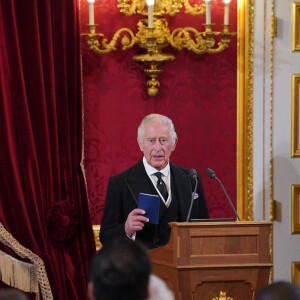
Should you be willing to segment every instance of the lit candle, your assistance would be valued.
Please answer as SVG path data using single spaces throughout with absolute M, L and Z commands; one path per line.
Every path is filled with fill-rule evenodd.
M 153 12 L 154 0 L 147 0 L 148 10 L 148 26 L 149 28 L 153 28 Z
M 89 25 L 94 25 L 94 0 L 88 0 L 89 6 Z
M 229 8 L 230 0 L 223 0 L 224 2 L 224 25 L 229 25 Z
M 211 0 L 205 0 L 206 4 L 206 24 L 210 25 L 211 23 L 211 6 L 210 4 Z

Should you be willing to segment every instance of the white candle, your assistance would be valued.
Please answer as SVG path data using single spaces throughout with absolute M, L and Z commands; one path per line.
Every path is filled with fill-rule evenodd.
M 206 24 L 210 25 L 211 23 L 211 8 L 210 4 L 211 0 L 205 0 L 206 4 Z
M 229 25 L 229 6 L 230 0 L 224 0 L 224 25 Z
M 89 25 L 94 25 L 94 0 L 88 0 L 89 6 Z
M 149 28 L 153 28 L 153 12 L 154 0 L 147 0 L 148 10 L 148 26 Z

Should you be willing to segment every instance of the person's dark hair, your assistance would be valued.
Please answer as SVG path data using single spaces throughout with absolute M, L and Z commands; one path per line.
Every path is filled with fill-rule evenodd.
M 282 281 L 278 281 L 264 287 L 256 294 L 255 300 L 300 300 L 300 288 L 297 286 L 289 282 Z
M 139 243 L 128 238 L 123 239 L 116 239 L 105 244 L 101 250 L 95 255 L 90 268 L 90 281 L 93 286 L 93 293 L 96 300 L 143 300 L 147 297 L 149 277 L 151 272 L 151 263 L 147 249 Z

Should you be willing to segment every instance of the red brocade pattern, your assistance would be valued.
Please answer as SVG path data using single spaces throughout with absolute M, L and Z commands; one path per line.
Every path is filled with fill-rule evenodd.
M 142 66 L 132 60 L 133 56 L 141 51 L 137 46 L 124 52 L 119 45 L 118 50 L 106 55 L 98 55 L 88 49 L 85 36 L 81 40 L 82 50 L 84 104 L 85 167 L 88 189 L 92 224 L 100 224 L 105 200 L 106 189 L 109 177 L 126 169 L 142 158 L 136 139 L 138 125 L 144 116 L 151 113 L 165 114 L 173 120 L 179 139 L 176 150 L 172 153 L 171 160 L 176 164 L 189 168 L 195 168 L 201 176 L 203 183 L 211 217 L 235 217 L 218 183 L 204 174 L 207 167 L 214 170 L 222 181 L 232 201 L 236 207 L 236 183 L 237 105 L 237 37 L 233 36 L 229 48 L 221 53 L 199 55 L 187 50 L 178 51 L 168 46 L 166 52 L 175 55 L 175 60 L 162 66 L 163 72 L 159 77 L 160 84 L 158 96 L 151 99 L 147 94 L 146 81 L 147 79 Z M 98 25 L 97 32 L 102 32 L 109 41 L 115 31 L 125 26 L 136 32 L 136 25 L 139 15 L 128 17 L 122 14 L 116 6 L 118 1 L 95 1 L 95 21 Z M 203 31 L 205 15 L 196 17 L 186 13 L 182 12 L 173 18 L 168 18 L 170 29 L 191 26 Z M 212 22 L 216 24 L 213 30 L 222 31 L 224 1 L 212 1 Z M 230 30 L 237 32 L 237 0 L 230 3 Z M 81 5 L 81 32 L 87 32 L 88 14 L 88 5 L 82 0 Z

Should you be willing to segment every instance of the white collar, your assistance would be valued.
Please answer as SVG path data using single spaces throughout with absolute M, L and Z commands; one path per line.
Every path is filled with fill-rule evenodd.
M 143 162 L 146 172 L 148 176 L 152 175 L 157 172 L 159 171 L 158 170 L 153 167 L 150 165 L 148 163 L 145 158 L 144 156 L 143 158 Z M 160 172 L 167 177 L 168 177 L 170 170 L 170 166 L 169 161 L 168 163 L 165 168 L 164 168 L 161 170 L 158 172 Z

